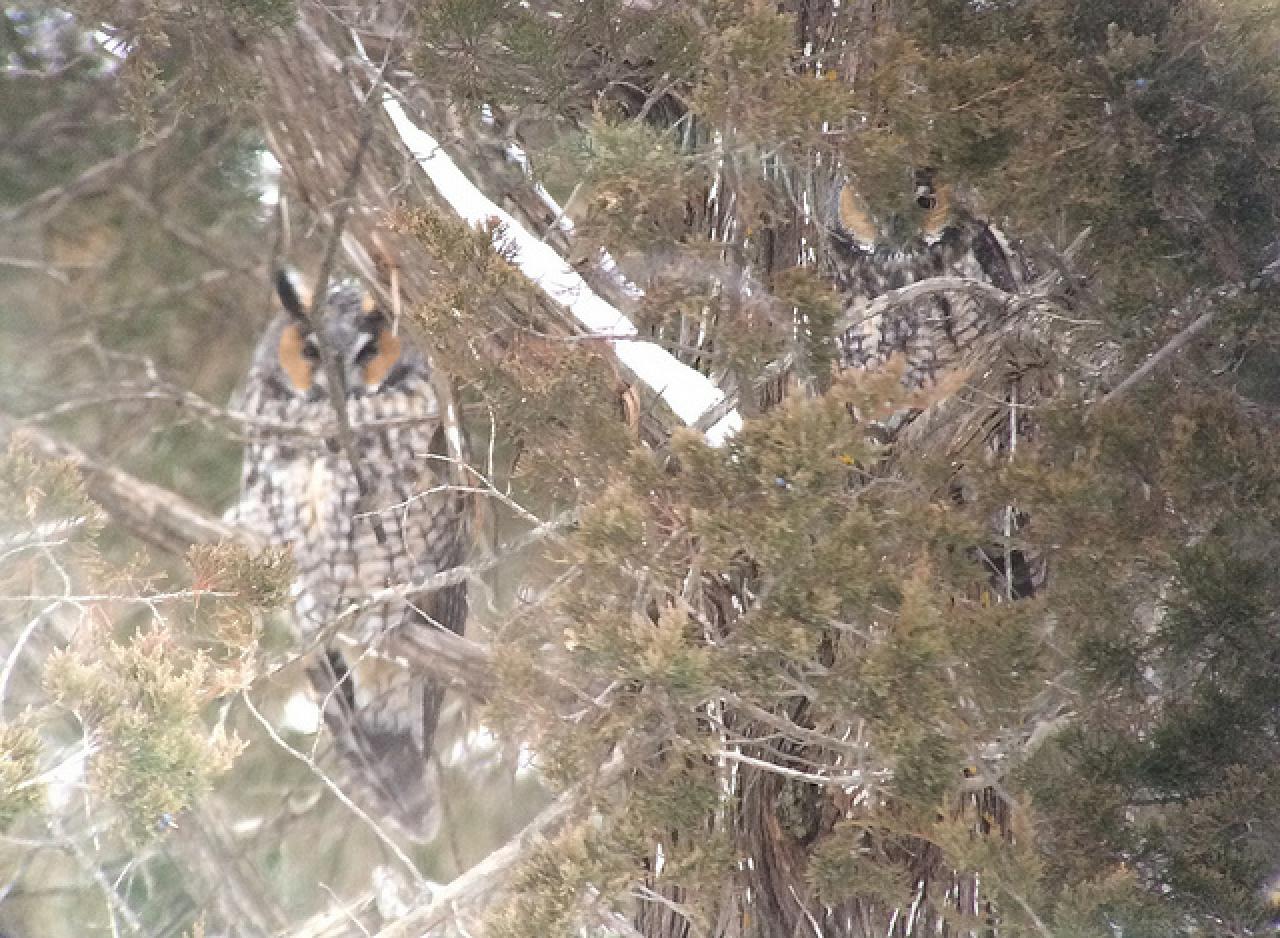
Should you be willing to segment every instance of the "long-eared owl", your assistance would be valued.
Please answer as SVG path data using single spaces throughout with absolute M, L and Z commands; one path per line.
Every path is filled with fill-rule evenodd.
M 273 544 L 290 549 L 294 561 L 293 618 L 303 647 L 318 643 L 309 670 L 354 795 L 415 840 L 430 836 L 433 825 L 427 767 L 443 695 L 443 688 L 408 665 L 404 655 L 422 630 L 442 627 L 461 634 L 467 614 L 466 584 L 370 603 L 371 591 L 407 585 L 463 562 L 468 529 L 464 501 L 448 486 L 449 466 L 440 409 L 426 359 L 392 328 L 390 320 L 357 285 L 343 284 L 330 291 L 321 310 L 312 310 L 285 274 L 276 282 L 283 307 L 259 342 L 246 383 L 237 396 L 237 407 L 250 419 L 237 520 Z M 342 444 L 319 342 L 323 341 L 341 379 L 352 446 Z
M 996 230 L 958 205 L 949 187 L 935 186 L 933 170 L 916 170 L 911 205 L 883 221 L 874 217 L 859 194 L 849 183 L 839 188 L 836 224 L 830 237 L 830 255 L 834 278 L 845 298 L 842 320 L 847 326 L 836 337 L 841 368 L 872 368 L 900 355 L 905 361 L 903 383 L 913 389 L 934 384 L 942 371 L 953 366 L 977 339 L 996 323 L 990 302 L 967 292 L 937 292 L 895 305 L 882 314 L 867 317 L 860 313 L 870 302 L 888 292 L 929 278 L 958 277 L 989 283 L 1010 294 L 1018 291 L 1026 279 L 1020 260 Z
M 1023 291 L 1029 276 L 1021 257 L 998 231 L 956 199 L 950 187 L 936 185 L 932 169 L 914 171 L 911 203 L 876 218 L 851 184 L 840 187 L 828 253 L 833 276 L 844 298 L 836 340 L 840 369 L 871 369 L 901 359 L 903 384 L 912 391 L 938 386 L 945 372 L 959 367 L 984 337 L 1000 331 L 1008 307 L 984 294 L 947 288 L 900 300 L 877 312 L 870 304 L 891 291 L 933 278 L 956 278 L 988 284 L 1010 295 Z M 965 410 L 984 416 L 973 433 L 987 461 L 1008 457 L 1012 438 L 1031 432 L 1027 390 L 1013 362 L 1004 362 L 1011 367 L 989 368 L 986 375 L 957 374 L 976 389 Z M 989 546 L 973 549 L 1000 594 L 1012 599 L 1033 595 L 1046 581 L 1045 557 L 1035 551 Z M 1027 525 L 1027 517 L 1009 506 L 992 523 L 1007 541 Z M 886 427 L 895 433 L 920 413 L 913 406 L 893 416 Z M 957 501 L 965 501 L 969 482 L 961 472 L 954 481 Z M 920 402 L 937 399 L 926 393 Z

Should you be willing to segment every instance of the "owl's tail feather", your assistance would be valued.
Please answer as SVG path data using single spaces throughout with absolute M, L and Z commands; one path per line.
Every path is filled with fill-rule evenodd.
M 322 698 L 323 713 L 344 767 L 343 789 L 378 821 L 385 823 L 415 842 L 427 842 L 435 836 L 440 820 L 429 773 L 429 761 L 444 694 L 442 687 L 375 653 L 360 653 L 350 648 L 331 648 L 310 670 L 311 680 Z

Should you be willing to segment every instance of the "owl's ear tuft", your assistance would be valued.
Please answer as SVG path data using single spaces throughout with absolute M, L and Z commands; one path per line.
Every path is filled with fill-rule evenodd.
M 311 307 L 311 300 L 310 291 L 300 284 L 292 273 L 284 269 L 278 270 L 275 279 L 277 293 L 283 307 L 292 317 L 299 319 L 308 319 Z

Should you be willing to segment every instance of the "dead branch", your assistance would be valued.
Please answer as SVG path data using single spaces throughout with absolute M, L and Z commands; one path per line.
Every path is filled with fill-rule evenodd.
M 219 249 L 209 243 L 204 237 L 180 224 L 159 208 L 146 195 L 127 185 L 119 185 L 116 190 L 134 206 L 156 222 L 177 241 L 211 261 L 220 268 L 233 271 L 239 274 L 255 279 L 260 279 L 254 269 L 234 262 Z
M 1116 387 L 1098 400 L 1094 406 L 1094 410 L 1104 407 L 1132 389 L 1173 356 L 1211 323 L 1219 311 L 1217 307 L 1212 306 L 1153 354 L 1138 368 Z
M 459 909 L 469 906 L 490 893 L 501 889 L 518 867 L 538 846 L 564 829 L 594 792 L 611 786 L 624 777 L 626 766 L 624 751 L 618 748 L 596 776 L 564 793 L 545 809 L 518 834 L 483 860 L 445 886 L 435 891 L 426 904 L 410 912 L 378 933 L 374 938 L 407 938 L 423 934 L 456 917 Z M 294 937 L 302 938 L 303 932 Z
M 373 938 L 408 938 L 429 933 L 433 929 L 456 918 L 460 910 L 474 905 L 488 894 L 503 888 L 518 867 L 541 843 L 561 832 L 587 802 L 592 793 L 608 788 L 622 779 L 626 770 L 625 754 L 618 748 L 596 775 L 562 794 L 505 844 L 446 885 L 432 891 L 424 902 L 378 932 Z M 346 904 L 346 908 L 316 915 L 288 934 L 286 938 L 335 938 L 349 934 L 350 924 L 348 909 L 367 906 L 373 902 L 373 894 L 369 893 Z
M 49 189 L 25 203 L 0 215 L 0 223 L 9 225 L 28 216 L 37 214 L 44 219 L 55 214 L 71 200 L 83 194 L 103 189 L 115 180 L 126 175 L 136 160 L 151 151 L 173 134 L 177 127 L 174 123 L 129 151 L 117 155 L 94 165 L 67 184 Z
M 10 415 L 0 414 L 0 441 L 18 440 L 46 458 L 72 463 L 82 474 L 90 497 L 132 533 L 145 541 L 172 553 L 183 554 L 192 544 L 209 544 L 224 541 L 239 541 L 260 550 L 263 546 L 244 533 L 210 516 L 186 500 L 167 490 L 143 481 L 97 460 L 70 444 L 44 431 L 24 426 Z

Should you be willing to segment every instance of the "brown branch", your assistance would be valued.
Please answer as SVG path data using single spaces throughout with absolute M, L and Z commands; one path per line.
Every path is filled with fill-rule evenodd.
M 175 132 L 177 125 L 173 124 L 130 150 L 98 163 L 84 171 L 75 179 L 63 185 L 46 190 L 32 199 L 0 215 L 0 223 L 8 225 L 31 214 L 40 213 L 40 217 L 48 217 L 58 212 L 70 200 L 84 193 L 100 190 L 127 173 L 136 159 L 152 150 Z
M 236 541 L 260 548 L 247 534 L 210 516 L 186 500 L 167 490 L 141 480 L 99 461 L 72 445 L 45 431 L 25 426 L 9 415 L 0 414 L 0 441 L 18 440 L 46 458 L 70 462 L 78 469 L 84 478 L 88 494 L 125 527 L 140 538 L 167 551 L 182 555 L 191 545 Z
M 452 920 L 460 907 L 466 907 L 488 894 L 503 887 L 517 868 L 539 845 L 565 828 L 594 791 L 611 786 L 624 776 L 626 769 L 624 752 L 618 749 L 595 777 L 565 792 L 508 842 L 451 882 L 434 892 L 426 904 L 410 912 L 379 932 L 374 938 L 407 938 L 423 934 Z M 293 938 L 301 938 L 305 933 L 300 931 Z
M 13 417 L 0 413 L 0 443 L 15 438 L 46 458 L 70 462 L 82 473 L 90 497 L 104 508 L 110 516 L 137 537 L 165 550 L 182 556 L 193 544 L 237 543 L 259 551 L 266 546 L 242 528 L 222 522 L 176 494 L 107 465 L 44 430 L 28 427 Z M 412 647 L 401 649 L 409 666 L 432 674 L 471 697 L 484 702 L 493 692 L 497 681 L 492 649 L 446 630 L 422 628 L 414 631 Z M 471 564 L 446 570 L 414 583 L 385 587 L 348 611 L 352 616 L 371 604 L 392 598 L 417 596 L 471 579 L 493 568 L 517 552 L 553 536 L 576 523 L 576 514 L 568 511 L 515 538 L 488 557 Z M 304 655 L 330 637 L 330 630 L 324 630 L 310 646 L 263 665 L 264 674 L 269 674 Z M 345 614 L 332 625 L 335 630 L 347 621 Z M 547 674 L 548 687 L 563 683 Z
M 1112 390 L 1097 401 L 1093 408 L 1094 411 L 1105 406 L 1124 394 L 1147 377 L 1188 343 L 1211 323 L 1218 313 L 1217 307 L 1211 307 L 1147 359 L 1143 364 Z

